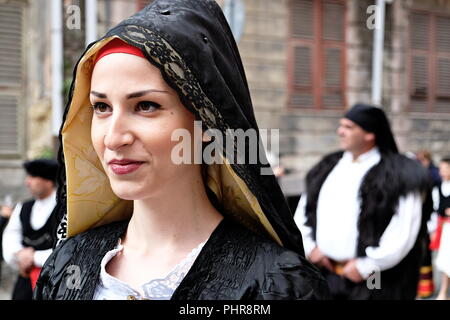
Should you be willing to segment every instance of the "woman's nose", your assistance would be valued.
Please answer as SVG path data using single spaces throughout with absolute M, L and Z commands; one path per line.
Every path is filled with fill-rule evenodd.
M 111 150 L 116 150 L 124 146 L 129 145 L 133 143 L 134 139 L 131 126 L 132 124 L 130 120 L 126 115 L 122 113 L 123 114 L 113 114 L 110 119 L 104 141 L 106 147 Z

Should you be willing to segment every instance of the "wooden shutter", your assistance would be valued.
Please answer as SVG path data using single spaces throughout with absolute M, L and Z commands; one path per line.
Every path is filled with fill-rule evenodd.
M 292 74 L 291 78 L 292 84 L 292 92 L 290 96 L 290 105 L 294 107 L 303 108 L 314 108 L 313 78 L 314 74 L 313 65 L 314 48 L 315 42 L 314 5 L 312 0 L 294 0 L 292 3 L 292 16 L 291 20 L 292 32 Z
M 299 45 L 294 47 L 294 92 L 291 98 L 291 102 L 292 106 L 310 108 L 314 107 L 313 87 L 312 78 L 312 47 L 304 45 Z
M 343 70 L 344 61 L 343 57 L 345 48 L 344 37 L 345 39 L 344 30 L 345 8 L 342 3 L 330 2 L 324 2 L 322 9 L 323 13 L 322 26 L 322 40 L 323 46 L 322 53 L 323 61 L 322 100 L 322 107 L 325 109 L 341 109 L 344 105 L 344 74 L 345 70 Z
M 436 63 L 436 99 L 434 109 L 435 112 L 443 112 L 450 113 L 450 17 L 437 16 L 436 19 L 436 56 L 437 54 Z
M 428 61 L 428 57 L 424 56 L 419 56 L 415 55 L 417 56 L 412 56 L 411 67 L 412 70 L 411 75 L 412 79 L 411 102 L 411 111 L 426 111 L 427 109 L 429 93 L 429 88 Z
M 430 14 L 427 13 L 413 12 L 410 17 L 411 24 L 410 35 L 410 48 L 411 52 L 410 65 L 410 97 L 411 95 L 410 107 L 411 111 L 427 111 L 431 99 L 430 84 L 430 61 L 429 57 L 430 51 L 430 37 L 431 19 Z
M 289 106 L 299 108 L 342 109 L 345 105 L 344 96 L 345 72 L 344 68 L 345 62 L 345 7 L 344 2 L 335 0 L 291 0 L 290 5 L 291 28 L 290 47 L 290 81 Z
M 19 106 L 23 92 L 22 79 L 22 27 L 23 3 L 18 1 L 12 1 L 4 3 L 0 2 L 0 154 L 19 154 Z
M 292 0 L 292 36 L 304 39 L 304 38 L 313 40 L 314 36 L 314 15 L 313 0 Z
M 17 95 L 0 94 L 0 153 L 4 154 L 7 153 L 18 153 L 18 111 L 18 99 Z
M 323 2 L 322 13 L 323 11 L 322 26 L 322 38 L 325 40 L 340 41 L 344 41 L 344 24 L 345 8 L 342 3 L 330 2 Z
M 323 82 L 323 97 L 322 102 L 323 108 L 328 109 L 340 109 L 344 106 L 343 95 L 343 90 L 342 85 L 343 85 L 342 54 L 343 50 L 340 48 L 324 48 L 324 69 L 325 69 Z

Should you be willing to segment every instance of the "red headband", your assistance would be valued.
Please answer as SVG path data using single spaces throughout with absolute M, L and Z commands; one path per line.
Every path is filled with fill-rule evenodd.
M 107 55 L 109 54 L 116 53 L 125 53 L 130 54 L 141 57 L 145 59 L 145 57 L 140 49 L 129 44 L 117 38 L 115 38 L 109 42 L 103 47 L 100 49 L 95 60 L 94 65 L 102 58 Z

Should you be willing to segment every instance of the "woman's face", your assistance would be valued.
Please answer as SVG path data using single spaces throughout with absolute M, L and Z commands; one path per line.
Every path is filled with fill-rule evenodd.
M 179 128 L 186 128 L 193 135 L 195 116 L 183 106 L 177 94 L 163 79 L 159 70 L 143 58 L 123 53 L 114 53 L 106 56 L 99 60 L 94 68 L 91 81 L 90 100 L 94 110 L 92 121 L 91 136 L 94 148 L 109 178 L 114 193 L 120 198 L 130 200 L 138 200 L 147 198 L 170 190 L 170 186 L 187 181 L 195 174 L 194 165 L 176 165 L 171 160 L 172 149 L 179 141 L 171 141 L 172 132 Z

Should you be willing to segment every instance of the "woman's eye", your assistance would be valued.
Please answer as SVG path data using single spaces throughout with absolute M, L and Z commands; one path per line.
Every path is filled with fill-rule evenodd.
M 150 113 L 155 111 L 161 107 L 161 105 L 157 103 L 149 101 L 142 101 L 137 104 L 136 109 L 137 111 L 141 111 L 144 113 Z
M 103 114 L 111 112 L 111 107 L 104 103 L 100 102 L 99 103 L 95 103 L 92 107 L 95 113 L 99 114 Z

